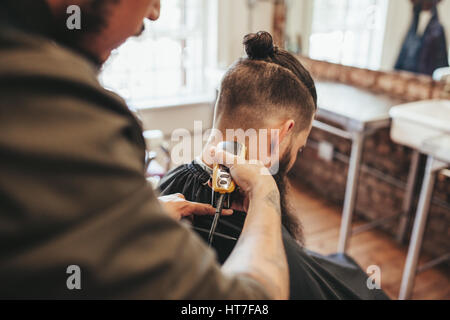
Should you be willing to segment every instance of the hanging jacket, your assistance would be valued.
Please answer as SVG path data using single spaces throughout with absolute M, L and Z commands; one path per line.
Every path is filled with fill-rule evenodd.
M 446 40 L 444 28 L 440 22 L 436 6 L 432 7 L 432 17 L 423 35 L 418 35 L 417 32 L 421 10 L 421 6 L 414 6 L 414 15 L 412 24 L 408 32 L 404 42 L 399 56 L 395 66 L 395 70 L 403 70 L 421 74 L 432 75 L 435 70 L 439 68 L 448 66 L 448 57 Z

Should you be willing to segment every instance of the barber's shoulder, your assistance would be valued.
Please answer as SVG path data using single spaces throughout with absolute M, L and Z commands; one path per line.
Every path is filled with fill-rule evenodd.
M 91 102 L 97 105 L 101 105 L 109 111 L 130 117 L 131 114 L 124 100 L 116 94 L 102 87 L 98 79 L 98 68 L 84 56 L 47 38 L 22 32 L 10 27 L 8 31 L 0 29 L 0 87 L 9 86 L 17 84 L 22 88 L 33 87 L 31 88 L 43 87 L 49 93 L 53 88 L 55 93 L 84 99 L 87 103 Z M 135 123 L 136 118 L 132 117 Z
M 103 88 L 98 80 L 98 68 L 83 56 L 44 37 L 28 34 L 11 28 L 7 30 L 0 29 L 0 90 L 9 94 L 9 101 L 0 101 L 0 105 L 15 101 L 16 106 L 15 110 L 32 118 L 34 114 L 50 114 L 57 110 L 59 115 L 64 115 L 65 121 L 72 121 L 73 125 L 79 123 L 86 127 L 90 123 L 108 123 L 108 125 L 96 126 L 95 132 L 113 130 L 122 134 L 116 136 L 126 136 L 128 140 L 132 139 L 139 147 L 139 155 L 146 145 L 142 136 L 142 128 L 135 116 L 129 110 L 124 100 L 117 95 Z M 54 116 L 46 118 L 47 127 L 50 121 L 60 121 L 58 117 Z M 35 109 L 36 101 L 39 101 L 40 107 Z M 56 126 L 55 130 L 60 127 Z
M 75 52 L 56 43 L 49 39 L 35 35 L 30 35 L 15 29 L 11 29 L 0 33 L 0 43 L 4 49 L 0 49 L 0 79 L 6 80 L 11 79 L 39 79 L 39 78 L 64 80 L 83 84 L 98 89 L 102 89 L 97 78 L 97 68 L 85 58 Z

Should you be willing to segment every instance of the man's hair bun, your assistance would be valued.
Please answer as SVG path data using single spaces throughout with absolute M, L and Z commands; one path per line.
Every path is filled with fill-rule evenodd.
M 257 33 L 252 33 L 245 36 L 243 43 L 245 47 L 245 50 L 247 54 L 249 59 L 256 60 L 263 60 L 274 55 L 275 51 L 275 48 L 273 43 L 273 39 L 269 32 L 261 31 Z

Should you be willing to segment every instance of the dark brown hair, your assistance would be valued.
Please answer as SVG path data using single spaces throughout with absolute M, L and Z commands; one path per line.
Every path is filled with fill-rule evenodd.
M 297 131 L 303 130 L 308 127 L 317 107 L 317 96 L 314 82 L 310 74 L 295 56 L 283 49 L 274 46 L 272 36 L 267 32 L 261 31 L 255 34 L 249 34 L 244 37 L 244 44 L 247 57 L 240 60 L 233 65 L 223 78 L 218 103 L 218 114 L 225 113 L 231 115 L 242 108 L 246 108 L 249 114 L 248 121 L 259 120 L 275 112 L 279 113 L 283 111 L 294 117 L 301 124 L 296 127 Z

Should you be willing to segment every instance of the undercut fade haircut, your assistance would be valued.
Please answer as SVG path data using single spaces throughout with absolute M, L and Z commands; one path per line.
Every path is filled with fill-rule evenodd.
M 217 112 L 225 121 L 229 120 L 233 121 L 233 115 L 244 113 L 247 122 L 255 122 L 259 123 L 267 116 L 273 114 L 279 114 L 283 112 L 298 122 L 300 126 L 295 126 L 297 132 L 304 130 L 310 125 L 311 120 L 317 109 L 317 95 L 314 82 L 310 74 L 296 57 L 284 49 L 274 46 L 272 36 L 267 32 L 261 31 L 255 34 L 249 34 L 244 37 L 244 44 L 247 57 L 239 60 L 230 68 L 223 78 L 219 96 Z

